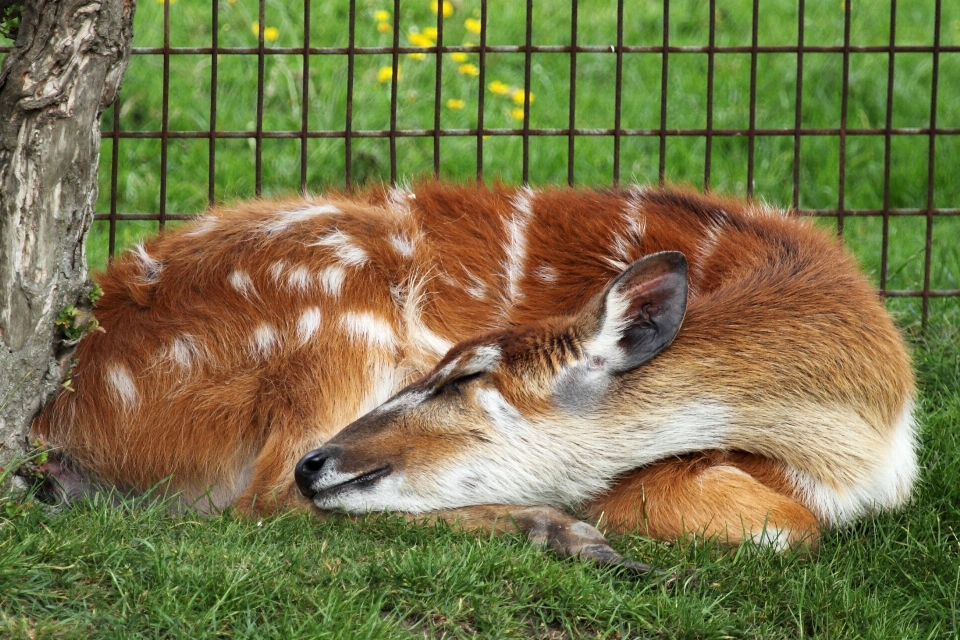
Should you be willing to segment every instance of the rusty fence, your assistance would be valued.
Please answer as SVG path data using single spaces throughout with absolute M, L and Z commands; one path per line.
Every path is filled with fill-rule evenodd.
M 169 196 L 171 147 L 178 139 L 206 142 L 206 176 L 195 172 L 193 190 L 205 192 L 203 205 L 229 196 L 259 196 L 273 187 L 264 178 L 265 142 L 287 139 L 300 175 L 286 175 L 282 188 L 307 192 L 331 185 L 311 179 L 311 146 L 322 140 L 334 144 L 338 187 L 349 189 L 358 182 L 358 146 L 374 139 L 387 159 L 374 178 L 396 182 L 415 172 L 447 176 L 453 155 L 470 176 L 481 180 L 502 177 L 499 143 L 512 140 L 510 179 L 526 182 L 583 183 L 583 167 L 600 163 L 603 175 L 587 172 L 586 180 L 597 185 L 644 179 L 682 182 L 771 199 L 758 185 L 767 175 L 765 139 L 778 149 L 782 159 L 774 203 L 831 220 L 842 237 L 861 220 L 873 221 L 861 229 L 874 254 L 873 271 L 882 296 L 912 299 L 925 323 L 932 300 L 960 296 L 955 245 L 960 242 L 960 191 L 950 187 L 960 166 L 960 123 L 943 105 L 960 99 L 960 9 L 940 0 L 877 0 L 866 19 L 884 23 L 865 37 L 858 21 L 866 0 L 776 0 L 781 13 L 764 22 L 769 0 L 637 3 L 528 0 L 509 4 L 521 19 L 511 43 L 498 36 L 496 20 L 507 4 L 482 0 L 432 3 L 431 23 L 413 31 L 404 21 L 414 0 L 297 1 L 295 12 L 301 28 L 296 40 L 281 42 L 270 26 L 276 4 L 262 0 L 213 1 L 206 10 L 203 46 L 180 46 L 177 17 L 189 0 L 168 0 L 159 7 L 141 1 L 138 13 L 151 10 L 160 40 L 145 45 L 137 38 L 123 94 L 104 119 L 101 195 L 96 224 L 105 227 L 110 256 L 117 249 L 117 227 L 131 220 L 152 220 L 162 229 L 168 221 L 186 219 L 199 211 L 174 209 Z M 156 209 L 132 210 L 122 200 L 123 146 L 137 139 L 158 142 Z M 205 123 L 193 128 L 172 124 L 171 98 L 192 80 L 177 76 L 177 59 L 204 60 L 202 82 L 208 83 Z M 252 192 L 218 193 L 218 157 L 229 140 L 244 140 L 252 149 Z M 278 58 L 293 62 L 291 110 L 299 112 L 299 126 L 276 127 L 267 116 L 269 67 Z M 237 108 L 235 96 L 222 96 L 221 68 L 237 57 L 248 61 L 252 127 L 223 126 L 225 110 Z M 157 62 L 150 68 L 160 76 L 159 128 L 133 122 L 123 103 L 144 80 L 136 74 L 137 59 Z M 717 120 L 717 102 L 724 81 L 719 70 L 734 59 L 750 79 L 742 84 L 739 125 Z M 410 58 L 425 64 L 433 95 L 419 101 L 417 125 L 405 119 L 404 68 Z M 376 81 L 390 101 L 382 127 L 371 127 L 364 118 L 372 58 L 382 64 Z M 782 73 L 790 104 L 773 107 L 757 72 L 772 58 L 790 61 Z M 878 159 L 868 170 L 875 201 L 864 206 L 847 196 L 865 144 Z M 246 46 L 224 41 L 226 15 L 245 2 L 254 27 Z M 343 94 L 343 106 L 332 125 L 317 126 L 314 100 L 327 86 Z M 906 89 L 922 106 L 922 121 L 898 118 L 898 88 L 905 77 L 918 75 L 922 89 Z M 451 59 L 473 61 L 458 69 L 475 88 L 469 104 L 444 94 Z M 906 251 L 916 277 L 910 282 L 893 282 L 901 269 L 890 256 L 897 242 L 912 235 L 917 246 Z M 851 103 L 868 57 L 872 62 L 872 116 Z M 549 155 L 559 157 L 561 168 L 546 176 L 536 173 L 541 160 L 533 148 L 550 138 Z M 490 109 L 497 90 L 513 92 L 512 122 Z M 566 70 L 545 96 L 542 67 L 546 59 Z M 829 141 L 831 174 L 818 174 L 820 147 L 808 147 L 810 140 Z M 514 86 L 507 87 L 490 68 L 494 57 L 516 70 Z M 603 85 L 605 113 L 583 106 L 585 82 L 593 94 Z M 806 114 L 832 99 L 833 121 L 812 124 Z M 653 105 L 646 120 L 626 113 L 640 94 Z M 900 193 L 898 177 L 902 169 L 919 176 L 910 194 Z M 545 125 L 535 117 L 549 98 L 561 113 Z M 824 185 L 830 201 L 803 195 L 811 179 Z M 337 21 L 335 41 L 320 35 L 309 25 Z M 418 139 L 421 163 L 407 161 L 405 140 Z M 692 59 L 699 70 L 692 102 L 685 94 Z M 717 180 L 718 164 L 739 163 L 734 179 Z M 826 41 L 820 34 L 825 10 L 832 10 L 833 33 Z M 914 151 L 908 166 L 896 161 L 900 140 Z M 445 126 L 451 108 L 471 115 L 458 126 Z M 768 33 L 781 21 L 789 42 L 770 42 Z M 693 157 L 695 169 L 672 170 L 674 160 Z M 606 41 L 596 41 L 598 12 L 606 22 Z M 646 70 L 643 89 L 629 75 L 640 65 Z M 468 144 L 450 152 L 446 143 L 454 138 Z M 607 71 L 601 85 L 593 75 L 599 65 Z M 465 24 L 471 41 L 452 32 Z M 645 35 L 636 25 L 658 21 Z M 637 176 L 638 159 L 652 170 Z M 365 37 L 375 23 L 379 41 Z M 326 59 L 342 65 L 328 74 Z M 677 117 L 696 110 L 696 121 Z M 724 13 L 735 4 L 739 15 Z M 896 227 L 909 219 L 909 230 Z

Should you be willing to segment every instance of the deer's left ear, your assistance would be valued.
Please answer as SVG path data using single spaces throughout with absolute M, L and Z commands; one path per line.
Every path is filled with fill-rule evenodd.
M 607 288 L 584 312 L 591 315 L 596 332 L 587 345 L 587 351 L 591 356 L 602 359 L 610 370 L 620 372 L 632 369 L 651 359 L 671 343 L 679 330 L 685 313 L 687 298 L 687 262 L 682 252 L 668 251 L 650 255 L 636 262 L 610 283 Z

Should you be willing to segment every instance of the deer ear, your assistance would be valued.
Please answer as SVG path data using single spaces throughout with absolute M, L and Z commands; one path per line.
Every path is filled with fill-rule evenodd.
M 636 262 L 610 283 L 606 289 L 585 312 L 592 315 L 596 332 L 587 345 L 588 354 L 604 362 L 609 369 L 618 372 L 630 370 L 653 358 L 671 343 L 679 330 L 685 313 L 687 298 L 687 262 L 682 252 L 668 251 L 650 255 Z

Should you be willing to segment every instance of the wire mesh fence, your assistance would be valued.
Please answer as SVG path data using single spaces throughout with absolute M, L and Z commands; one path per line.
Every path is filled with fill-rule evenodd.
M 94 232 L 107 256 L 139 235 L 192 216 L 218 200 L 336 187 L 348 190 L 371 179 L 393 182 L 432 173 L 449 178 L 599 185 L 627 182 L 676 182 L 767 201 L 824 219 L 854 248 L 884 296 L 912 300 L 924 322 L 934 300 L 960 295 L 960 70 L 960 4 L 941 1 L 773 0 L 625 2 L 621 0 L 442 1 L 416 0 L 225 0 L 208 4 L 159 0 L 139 3 L 133 56 L 120 100 L 104 115 L 100 197 Z

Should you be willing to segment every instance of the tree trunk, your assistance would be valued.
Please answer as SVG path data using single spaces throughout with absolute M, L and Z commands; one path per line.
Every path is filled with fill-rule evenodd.
M 72 345 L 56 322 L 60 316 L 81 331 L 83 316 L 69 317 L 61 313 L 69 306 L 90 308 L 85 245 L 97 198 L 97 172 L 100 144 L 99 125 L 101 112 L 115 99 L 129 58 L 135 0 L 24 0 L 23 13 L 15 47 L 5 60 L 0 75 L 0 467 L 23 452 L 29 423 L 40 407 L 58 391 L 71 365 Z

